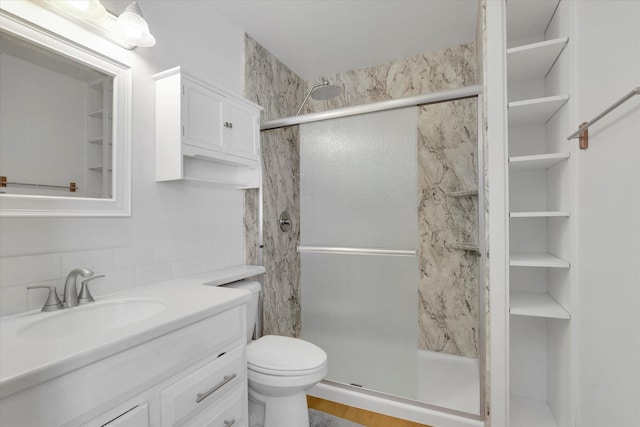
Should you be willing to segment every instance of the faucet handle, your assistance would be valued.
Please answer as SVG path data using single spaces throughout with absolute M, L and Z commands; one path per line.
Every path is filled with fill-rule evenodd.
M 78 296 L 79 305 L 90 303 L 95 301 L 91 294 L 88 286 L 88 282 L 98 278 L 102 278 L 106 276 L 104 275 L 99 275 L 93 276 L 83 281 L 82 282 L 81 290 Z
M 26 289 L 38 289 L 42 288 L 45 289 L 49 289 L 49 293 L 45 304 L 40 311 L 46 312 L 55 311 L 63 308 L 63 305 L 58 296 L 55 286 L 31 286 Z

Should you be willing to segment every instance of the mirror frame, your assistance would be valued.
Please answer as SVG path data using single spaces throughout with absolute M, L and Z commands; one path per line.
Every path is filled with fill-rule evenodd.
M 111 58 L 80 45 L 0 9 L 0 29 L 14 36 L 40 46 L 113 77 L 113 116 L 112 161 L 113 167 L 112 198 L 84 198 L 51 196 L 0 194 L 0 217 L 98 217 L 131 216 L 131 134 L 132 70 L 130 66 L 121 63 Z

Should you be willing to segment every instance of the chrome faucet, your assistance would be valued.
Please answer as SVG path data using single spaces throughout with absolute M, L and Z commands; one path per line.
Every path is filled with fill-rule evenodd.
M 88 277 L 94 275 L 93 271 L 86 269 L 82 268 L 78 268 L 72 270 L 68 275 L 66 279 L 63 294 L 63 306 L 66 308 L 70 308 L 79 305 L 76 281 L 78 275 L 84 277 Z

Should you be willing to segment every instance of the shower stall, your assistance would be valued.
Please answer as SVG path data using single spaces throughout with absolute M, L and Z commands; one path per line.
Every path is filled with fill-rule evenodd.
M 265 304 L 265 321 L 274 323 L 271 305 L 293 304 L 301 322 L 289 332 L 322 347 L 328 354 L 329 372 L 325 380 L 310 393 L 328 399 L 367 408 L 366 399 L 379 399 L 373 407 L 380 409 L 380 401 L 388 403 L 387 413 L 425 423 L 440 423 L 444 419 L 463 420 L 461 425 L 478 425 L 483 404 L 482 375 L 483 365 L 483 237 L 482 146 L 478 130 L 480 86 L 472 86 L 424 95 L 315 113 L 263 123 L 263 149 L 270 151 L 279 144 L 295 145 L 299 171 L 299 215 L 292 215 L 300 222 L 284 245 L 288 251 L 296 251 L 296 257 L 278 266 L 289 272 L 292 264 L 299 263 L 300 289 L 285 296 L 265 296 L 279 302 Z M 269 209 L 269 196 L 265 197 L 263 213 L 265 228 L 278 221 L 279 213 Z M 281 237 L 264 230 L 267 246 Z M 265 185 L 279 185 L 276 179 L 265 178 Z

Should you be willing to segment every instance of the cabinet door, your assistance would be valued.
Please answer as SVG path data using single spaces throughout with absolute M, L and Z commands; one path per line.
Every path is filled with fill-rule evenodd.
M 257 160 L 259 152 L 259 128 L 258 130 L 259 117 L 258 113 L 238 104 L 232 103 L 228 103 L 226 114 L 228 124 L 225 128 L 228 136 L 228 153 L 240 157 L 252 160 Z
M 182 110 L 182 121 L 183 127 L 182 131 L 183 143 L 210 150 L 226 152 L 225 142 L 223 138 L 223 97 L 217 93 L 205 87 L 186 79 L 183 79 Z

